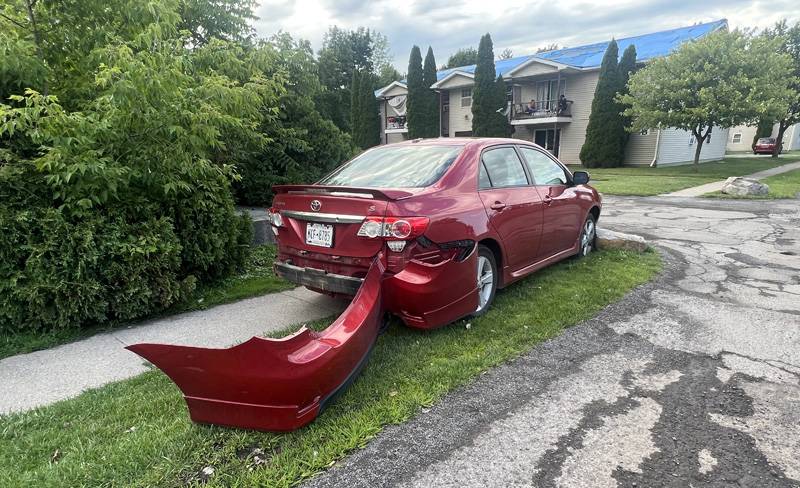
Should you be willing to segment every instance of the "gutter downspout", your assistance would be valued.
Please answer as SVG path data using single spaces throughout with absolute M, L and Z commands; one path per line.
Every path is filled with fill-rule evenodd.
M 660 144 L 661 128 L 659 123 L 659 125 L 657 131 L 657 135 L 654 154 L 653 158 L 649 166 L 652 167 L 657 167 L 657 162 Z

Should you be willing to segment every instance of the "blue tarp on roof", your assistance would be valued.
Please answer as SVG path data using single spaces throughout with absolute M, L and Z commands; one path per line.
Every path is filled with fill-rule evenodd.
M 726 18 L 716 21 L 626 38 L 617 40 L 620 58 L 626 48 L 631 44 L 635 45 L 637 53 L 637 61 L 645 61 L 667 55 L 679 48 L 683 43 L 700 38 L 715 30 L 725 27 L 727 23 Z M 586 69 L 599 67 L 610 40 L 598 43 L 570 48 L 566 48 L 502 60 L 495 60 L 496 75 L 505 74 L 532 58 L 543 59 L 582 69 Z M 464 66 L 437 71 L 437 80 L 441 80 L 454 72 L 474 73 L 476 65 Z M 376 97 L 380 90 L 376 90 Z

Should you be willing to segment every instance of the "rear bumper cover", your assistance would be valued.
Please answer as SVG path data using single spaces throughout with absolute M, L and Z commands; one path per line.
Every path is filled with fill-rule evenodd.
M 381 282 L 384 268 L 378 256 L 370 268 L 362 286 L 347 309 L 326 329 L 319 333 L 303 328 L 293 335 L 280 339 L 252 338 L 246 342 L 227 349 L 217 349 L 158 344 L 135 344 L 127 348 L 151 362 L 171 378 L 183 393 L 192 420 L 196 422 L 270 431 L 291 431 L 312 422 L 334 395 L 347 386 L 363 367 L 379 333 L 383 312 Z
M 276 274 L 293 283 L 330 293 L 350 295 L 355 295 L 364 280 L 359 278 L 336 274 L 328 273 L 320 269 L 305 267 L 301 267 L 285 262 L 278 261 L 274 265 Z

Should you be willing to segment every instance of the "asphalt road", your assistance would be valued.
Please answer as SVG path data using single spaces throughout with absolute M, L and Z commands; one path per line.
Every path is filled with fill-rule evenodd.
M 655 281 L 636 290 L 589 321 L 572 328 L 516 360 L 491 371 L 404 424 L 390 427 L 363 448 L 307 484 L 311 487 L 479 487 L 554 486 L 599 488 L 621 486 L 719 487 L 723 486 L 768 487 L 800 486 L 800 203 L 785 201 L 757 202 L 664 197 L 660 198 L 607 198 L 601 225 L 611 229 L 643 235 L 663 251 L 666 271 Z

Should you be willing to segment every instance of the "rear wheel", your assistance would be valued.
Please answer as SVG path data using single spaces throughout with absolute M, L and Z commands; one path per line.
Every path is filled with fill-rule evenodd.
M 596 224 L 594 216 L 590 213 L 587 217 L 582 228 L 579 244 L 579 250 L 576 256 L 580 258 L 587 256 L 595 248 L 596 234 Z
M 479 244 L 478 250 L 477 269 L 477 284 L 479 299 L 478 309 L 471 315 L 474 317 L 480 316 L 486 313 L 493 301 L 496 292 L 498 277 L 497 265 L 494 254 L 489 248 Z

